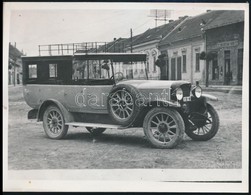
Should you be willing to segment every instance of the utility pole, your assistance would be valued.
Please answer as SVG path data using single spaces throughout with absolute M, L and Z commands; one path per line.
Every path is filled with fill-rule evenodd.
M 209 83 L 209 60 L 207 56 L 208 51 L 207 50 L 207 35 L 205 31 L 204 30 L 205 41 L 205 45 L 206 59 L 205 58 L 206 62 L 206 73 L 205 86 L 208 87 Z
M 166 25 L 167 17 L 167 10 L 164 10 L 164 19 Z
M 157 9 L 156 8 L 155 13 L 155 29 L 157 26 L 158 13 Z
M 132 27 L 130 30 L 130 39 L 131 45 L 130 43 L 131 49 L 131 53 L 133 53 L 132 40 L 133 32 L 132 31 Z

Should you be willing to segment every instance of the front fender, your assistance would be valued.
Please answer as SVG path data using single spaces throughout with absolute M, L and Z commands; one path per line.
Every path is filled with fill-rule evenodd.
M 72 114 L 58 101 L 54 99 L 47 99 L 49 100 L 45 100 L 40 106 L 37 114 L 37 121 L 42 121 L 43 119 L 43 115 L 47 107 L 51 105 L 56 105 L 61 111 L 64 117 L 65 123 L 72 122 L 74 121 L 74 118 Z
M 208 94 L 202 94 L 202 97 L 206 98 L 206 100 L 218 101 L 218 98 L 212 95 Z

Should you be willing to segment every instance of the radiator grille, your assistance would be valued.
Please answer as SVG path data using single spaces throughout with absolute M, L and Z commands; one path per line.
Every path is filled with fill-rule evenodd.
M 185 97 L 190 96 L 190 92 L 191 86 L 190 84 L 183 84 L 181 87 L 181 88 L 183 91 L 183 97 Z

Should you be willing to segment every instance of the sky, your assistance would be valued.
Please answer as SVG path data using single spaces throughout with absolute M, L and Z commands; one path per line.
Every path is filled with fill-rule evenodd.
M 155 27 L 155 21 L 153 17 L 149 17 L 151 14 L 149 9 L 102 9 L 66 9 L 62 10 L 50 9 L 28 9 L 12 10 L 10 16 L 10 31 L 9 39 L 12 44 L 16 43 L 17 48 L 24 51 L 28 55 L 38 55 L 38 45 L 48 44 L 67 43 L 96 42 L 108 42 L 113 40 L 113 38 L 126 38 L 130 37 L 130 31 L 131 27 L 134 35 L 142 33 L 148 29 Z M 177 19 L 178 17 L 187 15 L 192 16 L 206 12 L 206 9 L 196 10 L 190 9 L 192 10 L 169 10 L 170 15 L 168 19 Z M 162 21 L 158 21 L 158 26 L 165 23 Z

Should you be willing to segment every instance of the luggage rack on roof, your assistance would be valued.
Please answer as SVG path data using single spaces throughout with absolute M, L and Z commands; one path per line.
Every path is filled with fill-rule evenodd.
M 112 42 L 92 42 L 74 43 L 58 44 L 40 45 L 38 46 L 39 52 L 39 56 L 45 56 L 43 55 L 49 56 L 68 55 L 72 55 L 75 53 L 114 53 L 112 52 L 121 53 L 125 53 L 125 44 L 114 41 Z

